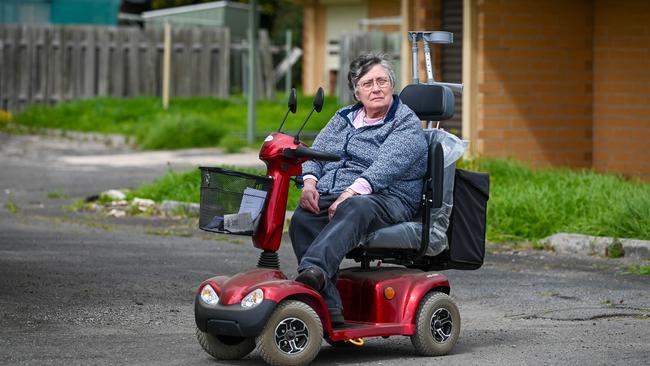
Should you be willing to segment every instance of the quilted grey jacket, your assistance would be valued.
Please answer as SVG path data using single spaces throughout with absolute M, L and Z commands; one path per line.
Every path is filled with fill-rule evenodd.
M 317 189 L 322 194 L 339 194 L 352 184 L 357 178 L 362 177 L 368 181 L 374 193 L 386 193 L 396 196 L 415 212 L 419 206 L 422 190 L 422 180 L 426 170 L 427 152 L 427 144 L 420 121 L 413 111 L 400 101 L 397 95 L 394 95 L 392 104 L 383 122 L 357 129 L 352 124 L 355 114 L 362 107 L 360 103 L 340 109 L 317 135 L 312 148 L 339 155 L 342 159 L 337 162 L 309 161 L 302 164 L 303 175 L 312 174 L 318 178 Z

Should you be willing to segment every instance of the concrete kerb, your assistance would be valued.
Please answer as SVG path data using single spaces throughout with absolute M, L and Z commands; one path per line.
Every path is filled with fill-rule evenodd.
M 186 213 L 195 216 L 199 216 L 199 204 L 196 203 L 182 202 L 170 200 L 164 200 L 159 207 L 161 211 L 168 215 L 172 215 L 182 213 Z
M 542 244 L 550 245 L 557 253 L 564 254 L 596 255 L 607 256 L 612 247 L 620 243 L 625 258 L 644 260 L 650 260 L 650 241 L 644 240 L 628 239 L 624 239 L 608 237 L 600 237 L 578 234 L 558 233 L 541 240 Z

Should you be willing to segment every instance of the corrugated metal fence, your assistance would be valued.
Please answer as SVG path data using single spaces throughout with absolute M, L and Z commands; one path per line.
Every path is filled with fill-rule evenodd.
M 54 104 L 63 101 L 101 96 L 130 97 L 145 95 L 160 95 L 162 87 L 161 76 L 163 49 L 163 31 L 158 29 L 142 29 L 134 27 L 42 26 L 0 26 L 0 109 L 16 112 L 33 103 Z M 177 28 L 172 30 L 172 51 L 171 96 L 206 96 L 227 97 L 232 89 L 242 90 L 245 63 L 241 59 L 246 53 L 246 46 L 231 44 L 228 28 Z M 267 33 L 260 32 L 260 58 L 258 73 L 258 84 L 261 97 L 272 97 L 275 82 L 270 45 Z M 233 68 L 236 72 L 233 78 Z

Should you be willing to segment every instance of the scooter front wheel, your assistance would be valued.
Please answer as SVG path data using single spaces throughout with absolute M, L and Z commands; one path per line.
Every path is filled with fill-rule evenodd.
M 243 337 L 221 336 L 217 336 L 204 332 L 197 328 L 196 331 L 196 336 L 199 343 L 204 350 L 214 358 L 222 360 L 237 360 L 242 358 L 249 354 L 255 347 L 255 341 L 253 337 Z
M 416 333 L 411 336 L 411 341 L 418 353 L 427 356 L 436 356 L 443 355 L 451 351 L 458 339 L 461 325 L 459 310 L 451 298 L 447 294 L 439 292 L 431 292 L 424 297 L 419 306 L 416 317 Z
M 315 358 L 321 347 L 323 331 L 320 319 L 314 310 L 308 305 L 300 301 L 288 300 L 280 303 L 270 317 L 261 334 L 257 336 L 256 341 L 260 355 L 269 365 L 283 365 L 292 366 L 307 365 Z

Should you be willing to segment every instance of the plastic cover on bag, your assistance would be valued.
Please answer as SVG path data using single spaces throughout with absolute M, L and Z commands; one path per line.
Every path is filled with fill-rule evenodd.
M 442 206 L 437 209 L 432 208 L 430 213 L 431 217 L 431 224 L 429 230 L 429 246 L 425 255 L 434 256 L 439 254 L 449 247 L 446 234 L 453 206 L 453 195 L 455 163 L 464 153 L 467 144 L 456 136 L 443 130 L 437 129 L 426 131 L 432 135 L 432 142 L 441 142 L 444 153 L 443 185 Z M 422 233 L 422 224 L 419 220 L 406 222 L 386 227 L 369 234 L 360 245 L 373 248 L 419 249 L 421 245 Z

